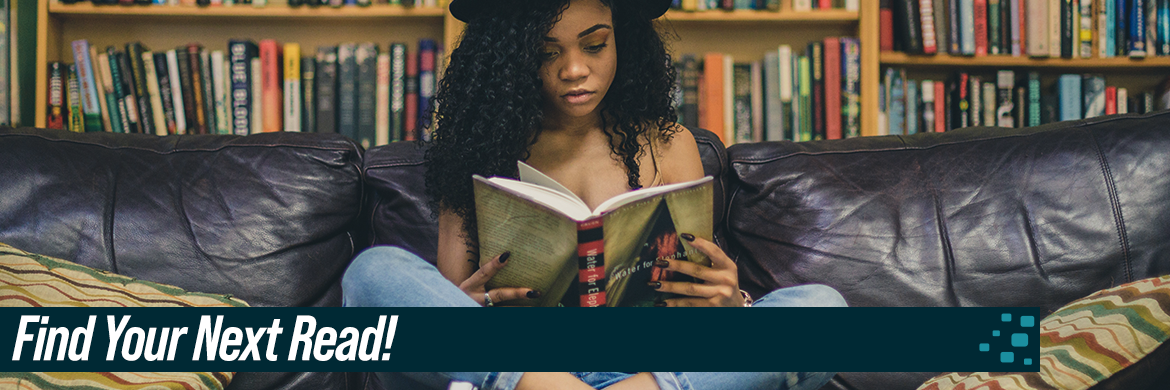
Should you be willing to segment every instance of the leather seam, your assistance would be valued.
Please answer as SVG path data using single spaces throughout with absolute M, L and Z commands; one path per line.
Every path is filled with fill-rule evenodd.
M 163 151 L 134 146 L 113 146 L 92 142 L 85 142 L 76 140 L 51 138 L 36 134 L 12 133 L 0 134 L 0 137 L 31 137 L 40 139 L 51 142 L 60 142 L 69 143 L 86 146 L 92 146 L 99 147 L 111 150 L 133 150 L 149 152 L 160 154 L 170 154 L 190 152 L 216 152 L 231 148 L 255 147 L 274 148 L 282 147 L 308 149 L 332 151 L 354 151 L 357 149 L 338 147 L 329 147 L 310 145 L 271 143 L 267 144 L 233 144 L 223 145 L 213 148 L 190 148 L 172 149 Z
M 1092 141 L 1095 150 L 1098 156 L 1099 164 L 1103 174 L 1117 230 L 1119 242 L 1122 252 L 1125 268 L 1127 283 L 1133 281 L 1133 276 L 1128 239 L 1125 229 L 1124 217 L 1123 217 L 1119 199 L 1116 188 L 1116 184 L 1106 157 L 1095 135 L 1090 131 L 1085 131 Z

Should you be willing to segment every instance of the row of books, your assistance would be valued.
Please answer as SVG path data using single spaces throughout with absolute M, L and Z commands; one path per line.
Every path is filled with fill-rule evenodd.
M 700 127 L 716 133 L 727 146 L 735 143 L 782 140 L 802 141 L 860 136 L 860 42 L 855 37 L 828 37 L 823 40 L 809 43 L 802 53 L 787 45 L 780 45 L 777 50 L 766 52 L 763 60 L 749 63 L 736 63 L 731 56 L 721 53 L 683 54 L 675 65 L 679 74 L 675 100 L 679 114 L 679 123 L 689 127 Z
M 440 7 L 439 0 L 57 0 L 63 3 L 69 4 L 81 2 L 91 2 L 96 5 L 114 4 L 123 5 L 154 5 L 177 6 L 220 6 L 247 5 L 256 7 L 275 6 L 329 6 L 333 7 L 354 6 L 369 6 L 375 4 L 382 4 L 401 5 L 409 7 Z
M 1000 55 L 1063 58 L 1078 58 L 1139 57 L 1170 55 L 1170 0 L 881 0 L 881 49 L 902 51 L 915 54 L 948 53 L 952 55 Z
M 959 128 L 979 126 L 998 127 L 1030 127 L 1058 121 L 1085 119 L 1105 115 L 1149 112 L 1170 109 L 1170 101 L 1164 96 L 1168 85 L 1163 82 L 1160 94 L 1153 91 L 1132 94 L 1125 88 L 1108 85 L 1104 76 L 1097 74 L 1061 74 L 1048 91 L 1043 86 L 1040 73 L 1034 71 L 1025 73 L 1002 69 L 993 75 L 975 74 L 959 71 L 947 80 L 914 80 L 907 78 L 905 69 L 887 68 L 884 72 L 881 87 L 879 109 L 879 135 L 905 135 L 923 132 L 942 132 Z
M 436 58 L 442 58 L 442 52 L 432 39 L 421 39 L 417 53 L 408 53 L 405 43 L 391 43 L 384 52 L 374 43 L 347 43 L 317 48 L 315 55 L 302 56 L 299 44 L 263 40 L 258 43 L 248 40 L 231 40 L 226 51 L 207 50 L 197 43 L 154 53 L 138 42 L 127 44 L 123 52 L 112 46 L 100 51 L 83 39 L 72 43 L 75 64 L 50 63 L 47 127 L 83 131 L 101 131 L 156 134 L 247 134 L 278 131 L 337 132 L 352 138 L 367 148 L 399 140 L 413 140 L 427 136 L 418 130 L 436 90 Z
M 687 11 L 726 10 L 758 10 L 781 11 L 781 0 L 673 0 L 672 9 Z M 807 11 L 823 9 L 844 9 L 850 11 L 859 11 L 860 0 L 792 0 L 792 11 Z

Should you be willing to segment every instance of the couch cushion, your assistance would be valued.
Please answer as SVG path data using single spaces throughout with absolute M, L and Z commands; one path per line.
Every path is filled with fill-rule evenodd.
M 1157 378 L 1166 374 L 1165 369 L 1170 353 L 1164 342 L 1170 337 L 1170 275 L 1139 281 L 1104 290 L 1068 304 L 1041 321 L 1039 372 L 1009 373 L 948 373 L 937 376 L 920 386 L 918 390 L 952 390 L 982 388 L 996 388 L 991 384 L 997 384 L 1000 388 L 1081 390 L 1086 389 L 1143 389 L 1166 385 Z M 1148 359 L 1153 361 L 1146 364 L 1140 364 Z
M 437 259 L 437 220 L 433 218 L 425 192 L 425 169 L 422 164 L 426 148 L 421 142 L 398 142 L 370 149 L 366 154 L 362 171 L 369 186 L 368 197 L 371 204 L 369 218 L 370 245 L 394 245 L 405 249 L 420 256 L 433 264 Z M 726 182 L 726 152 L 718 138 L 711 132 L 700 129 L 691 129 L 696 140 L 706 175 L 714 176 L 716 180 L 714 198 L 716 227 L 721 226 Z M 716 238 L 721 238 L 717 227 Z
M 972 128 L 950 132 L 798 143 L 780 142 L 735 145 L 729 149 L 731 191 L 727 219 L 729 254 L 740 261 L 740 285 L 755 295 L 781 287 L 810 283 L 826 284 L 839 290 L 851 306 L 1031 306 L 1052 310 L 1095 291 L 1139 279 L 1170 273 L 1170 128 L 1170 112 L 1143 115 L 1113 116 L 1020 129 Z M 833 380 L 837 389 L 912 388 L 934 374 L 928 373 L 846 373 Z

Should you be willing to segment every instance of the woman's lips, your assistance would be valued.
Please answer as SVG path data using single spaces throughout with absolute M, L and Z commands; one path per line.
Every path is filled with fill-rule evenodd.
M 579 104 L 584 103 L 591 99 L 595 92 L 583 91 L 575 91 L 569 93 L 562 96 L 568 104 Z

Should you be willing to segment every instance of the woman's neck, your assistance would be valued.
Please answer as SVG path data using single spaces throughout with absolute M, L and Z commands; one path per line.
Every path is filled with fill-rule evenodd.
M 542 134 L 555 134 L 569 136 L 583 136 L 593 132 L 602 131 L 602 119 L 599 111 L 593 114 L 580 117 L 566 117 L 562 115 L 552 114 L 546 114 L 542 124 Z

